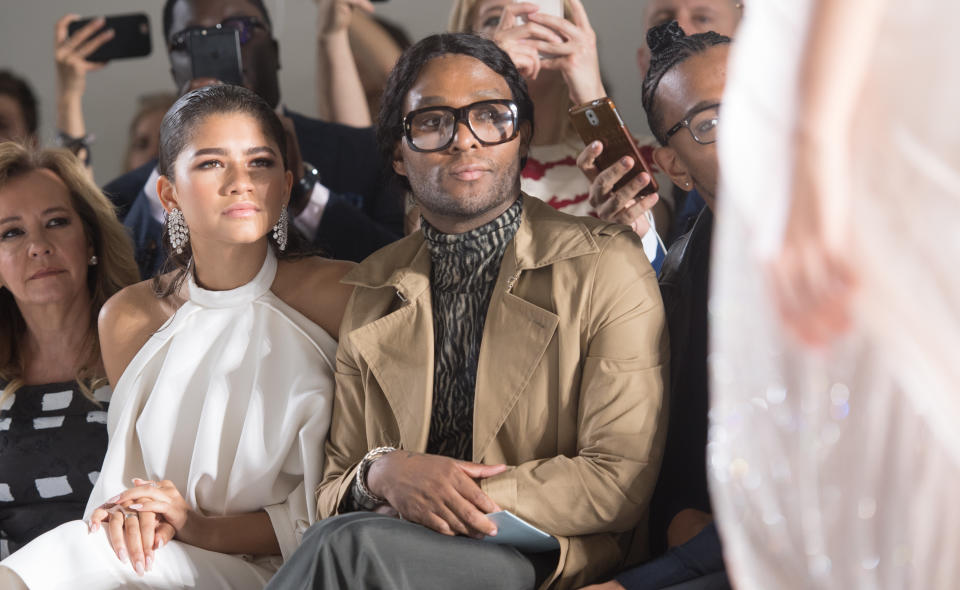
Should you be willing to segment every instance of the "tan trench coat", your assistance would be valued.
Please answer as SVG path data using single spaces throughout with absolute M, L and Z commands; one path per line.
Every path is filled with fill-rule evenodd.
M 558 567 L 551 582 L 557 588 L 573 588 L 612 575 L 618 567 L 638 562 L 646 550 L 646 512 L 658 473 L 665 438 L 668 347 L 663 308 L 654 271 L 648 263 L 638 238 L 627 227 L 559 213 L 535 198 L 524 196 L 521 226 L 505 253 L 485 322 L 477 373 L 473 435 L 474 462 L 511 465 L 509 472 L 481 481 L 482 488 L 498 505 L 559 538 L 561 549 Z M 356 466 L 367 451 L 383 444 L 424 453 L 429 431 L 433 390 L 434 333 L 429 278 L 431 257 L 419 231 L 375 253 L 343 279 L 357 286 L 345 313 L 337 359 L 337 392 L 326 450 L 325 474 L 318 490 L 318 518 L 334 516 L 355 475 Z

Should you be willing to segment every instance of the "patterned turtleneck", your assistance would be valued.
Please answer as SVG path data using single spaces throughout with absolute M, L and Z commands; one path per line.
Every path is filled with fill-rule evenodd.
M 485 225 L 461 234 L 443 234 L 422 220 L 423 233 L 431 256 L 431 289 L 434 324 L 435 345 L 433 402 L 427 452 L 464 460 L 471 460 L 474 399 L 478 360 L 487 310 L 506 247 L 513 238 L 521 222 L 522 201 L 518 198 L 503 214 Z

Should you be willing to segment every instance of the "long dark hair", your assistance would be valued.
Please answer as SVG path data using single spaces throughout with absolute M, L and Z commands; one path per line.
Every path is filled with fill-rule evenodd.
M 208 116 L 221 114 L 240 113 L 253 117 L 259 124 L 263 133 L 277 145 L 284 169 L 288 170 L 286 135 L 282 124 L 276 113 L 259 95 L 244 87 L 221 84 L 199 88 L 186 94 L 176 101 L 163 118 L 160 131 L 158 171 L 173 183 L 173 166 L 176 159 L 191 139 L 197 128 Z M 160 276 L 154 277 L 154 291 L 159 298 L 166 297 L 177 291 L 192 268 L 192 249 L 189 242 L 183 246 L 180 254 L 170 248 L 168 223 L 163 224 L 162 241 L 167 257 L 160 274 L 176 271 L 173 280 L 165 284 L 160 281 Z M 286 251 L 282 252 L 275 248 L 278 258 L 297 258 L 303 256 L 304 247 L 301 239 L 290 222 Z

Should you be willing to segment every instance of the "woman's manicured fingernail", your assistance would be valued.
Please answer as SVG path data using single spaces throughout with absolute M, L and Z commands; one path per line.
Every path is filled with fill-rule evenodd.
M 146 569 L 147 571 L 151 571 L 153 566 L 153 561 L 154 561 L 152 556 L 147 556 L 146 559 Z
M 144 506 L 141 504 L 132 504 L 127 507 L 127 508 L 133 510 L 139 510 Z
M 628 156 L 623 156 L 625 157 L 621 158 L 620 163 L 626 166 L 630 164 L 631 160 L 632 159 Z
M 134 568 L 137 574 L 142 577 L 145 573 L 144 565 L 143 563 L 138 561 L 135 565 Z
M 603 144 L 598 140 L 594 140 L 590 145 L 591 148 L 594 149 L 600 148 Z
M 117 495 L 116 495 L 107 500 L 106 503 L 115 503 L 119 500 L 120 496 L 119 494 Z
M 126 563 L 128 560 L 126 549 L 122 548 L 120 549 L 119 549 L 117 553 L 118 557 L 122 562 Z

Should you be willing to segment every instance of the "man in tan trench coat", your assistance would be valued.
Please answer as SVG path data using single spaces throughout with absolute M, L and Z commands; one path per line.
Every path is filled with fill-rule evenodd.
M 380 119 L 381 149 L 410 189 L 424 216 L 422 230 L 372 255 L 344 279 L 357 286 L 345 314 L 337 360 L 337 391 L 317 509 L 321 520 L 306 533 L 303 544 L 267 588 L 572 588 L 600 579 L 643 556 L 646 513 L 659 468 L 664 438 L 667 340 L 658 284 L 637 237 L 628 227 L 564 215 L 520 192 L 520 171 L 532 133 L 533 107 L 523 82 L 509 58 L 491 42 L 467 35 L 436 35 L 417 43 L 398 61 L 385 94 Z M 558 539 L 558 550 L 530 554 L 489 541 L 499 531 L 487 514 L 505 509 Z

